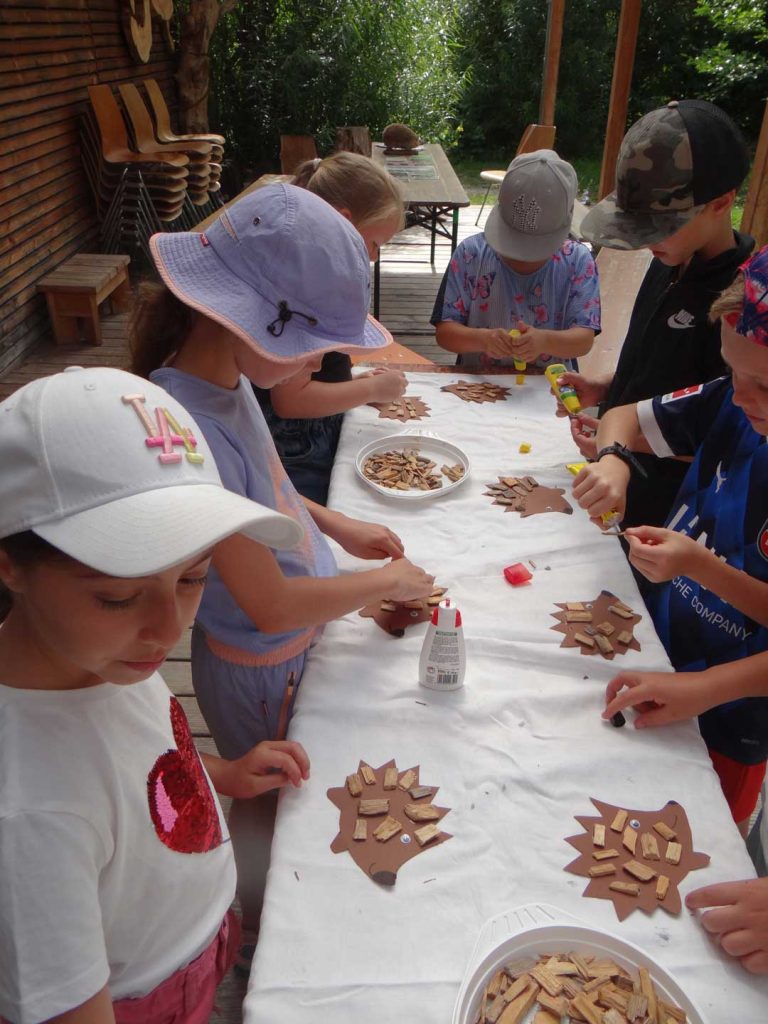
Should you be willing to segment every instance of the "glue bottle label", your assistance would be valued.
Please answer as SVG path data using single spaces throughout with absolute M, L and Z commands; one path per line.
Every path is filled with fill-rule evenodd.
M 463 684 L 465 667 L 464 640 L 460 613 L 447 599 L 435 609 L 432 620 L 428 627 L 420 659 L 419 670 L 419 681 L 423 686 L 438 690 L 452 690 L 460 688 Z

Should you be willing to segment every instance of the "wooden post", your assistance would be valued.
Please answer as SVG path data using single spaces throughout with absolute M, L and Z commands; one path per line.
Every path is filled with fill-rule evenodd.
M 294 135 L 280 134 L 280 149 L 281 171 L 283 175 L 294 175 L 300 164 L 307 160 L 316 158 L 318 155 L 314 138 L 307 135 Z
M 558 76 L 564 18 L 565 0 L 548 0 L 548 11 L 543 80 L 539 117 L 539 123 L 543 125 L 554 125 L 554 119 Z
M 641 0 L 622 0 L 605 139 L 598 195 L 599 200 L 612 191 L 615 185 L 615 166 L 621 142 L 625 132 L 629 97 L 636 46 L 641 6 Z
M 176 74 L 179 102 L 179 117 L 182 133 L 200 134 L 208 132 L 209 59 L 208 54 L 210 39 L 221 17 L 234 8 L 238 0 L 189 0 L 188 8 L 181 16 L 181 36 L 178 69 Z
M 768 102 L 767 102 L 751 174 L 750 184 L 745 203 L 740 228 L 755 238 L 757 248 L 768 244 Z
M 372 150 L 370 132 L 367 126 L 344 126 L 336 128 L 336 151 L 348 151 L 370 157 Z

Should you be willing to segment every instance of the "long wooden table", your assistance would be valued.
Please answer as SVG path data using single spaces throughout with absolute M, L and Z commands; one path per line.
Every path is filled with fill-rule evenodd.
M 532 475 L 542 484 L 571 490 L 565 464 L 576 457 L 566 421 L 556 419 L 546 380 L 528 377 L 521 388 L 509 377 L 489 378 L 512 389 L 506 401 L 474 406 L 440 390 L 458 375 L 411 373 L 408 394 L 421 397 L 431 409 L 430 417 L 412 425 L 457 443 L 471 459 L 470 477 L 450 495 L 413 503 L 381 496 L 355 476 L 355 457 L 364 444 L 403 429 L 366 406 L 347 413 L 332 479 L 330 504 L 351 516 L 386 523 L 403 538 L 408 556 L 433 572 L 462 611 L 467 647 L 467 679 L 462 690 L 440 694 L 417 685 L 418 657 L 426 626 L 415 626 L 397 640 L 355 613 L 330 623 L 308 659 L 289 735 L 306 745 L 313 773 L 304 788 L 281 794 L 259 942 L 244 1008 L 244 1024 L 402 1024 L 447 1024 L 477 938 L 486 920 L 524 904 L 547 903 L 593 928 L 633 943 L 672 974 L 711 1024 L 763 1024 L 768 1016 L 768 979 L 753 978 L 711 944 L 693 915 L 635 911 L 620 923 L 610 902 L 582 896 L 588 880 L 563 871 L 577 853 L 564 839 L 581 832 L 574 816 L 594 814 L 590 797 L 631 810 L 656 811 L 673 799 L 687 811 L 695 850 L 711 855 L 710 867 L 690 873 L 680 886 L 682 895 L 704 884 L 755 876 L 694 722 L 649 732 L 614 728 L 600 720 L 606 684 L 619 669 L 669 669 L 669 662 L 644 609 L 617 538 L 600 535 L 581 510 L 522 518 L 484 497 L 485 485 L 501 475 Z M 380 887 L 360 870 L 347 852 L 331 852 L 340 814 L 326 794 L 364 761 L 376 768 L 394 758 L 401 771 L 419 764 L 421 783 L 440 787 L 435 803 L 451 809 L 440 825 L 453 838 L 405 863 L 393 888 Z M 551 629 L 556 602 L 592 600 L 605 588 L 644 615 L 634 632 L 642 648 L 608 661 L 560 647 L 561 635 Z M 524 587 L 510 587 L 501 568 L 516 561 L 530 566 L 534 579 Z M 341 571 L 371 566 L 340 552 Z
M 373 160 L 396 177 L 407 206 L 407 227 L 420 226 L 430 230 L 430 263 L 434 263 L 436 239 L 440 235 L 450 240 L 452 252 L 456 247 L 458 235 L 458 209 L 469 206 L 470 202 L 442 146 L 438 144 L 426 144 L 412 158 L 388 155 L 382 144 L 374 143 L 372 153 Z M 374 272 L 374 293 L 373 306 L 374 316 L 378 316 L 380 289 L 380 260 L 376 261 Z M 414 165 L 414 176 L 407 176 L 407 167 L 409 159 Z M 398 161 L 406 176 L 395 173 L 394 161 Z M 425 169 L 430 176 L 418 176 L 417 167 Z M 450 228 L 444 224 L 444 218 L 450 214 L 451 220 Z

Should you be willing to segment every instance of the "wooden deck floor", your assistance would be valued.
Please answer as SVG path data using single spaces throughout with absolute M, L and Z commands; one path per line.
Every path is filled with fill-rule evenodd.
M 396 337 L 397 341 L 436 363 L 450 365 L 456 358 L 437 346 L 429 319 L 441 279 L 449 258 L 449 243 L 443 239 L 437 246 L 435 266 L 429 264 L 428 234 L 419 228 L 400 234 L 384 251 L 381 275 L 382 282 L 380 318 Z M 119 314 L 102 318 L 104 342 L 100 347 L 85 345 L 58 347 L 49 339 L 20 363 L 0 376 L 0 400 L 22 385 L 39 377 L 58 372 L 68 365 L 101 365 L 125 367 L 129 360 L 127 345 L 127 314 Z M 598 260 L 603 278 L 605 331 L 589 360 L 591 371 L 609 370 L 613 368 L 633 300 L 648 261 L 646 254 L 619 254 L 620 266 L 614 266 L 614 254 L 604 249 Z M 198 748 L 212 753 L 216 751 L 192 691 L 190 668 L 190 638 L 186 633 L 164 666 L 163 676 L 186 710 Z M 218 1010 L 211 1018 L 211 1024 L 240 1024 L 246 981 L 231 971 L 218 992 Z M 477 207 L 461 211 L 459 233 L 460 240 L 482 229 L 474 226 Z

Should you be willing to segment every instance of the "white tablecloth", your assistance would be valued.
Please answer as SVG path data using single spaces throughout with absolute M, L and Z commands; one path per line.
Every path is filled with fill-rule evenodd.
M 560 648 L 561 635 L 550 630 L 555 601 L 588 600 L 607 588 L 640 612 L 645 610 L 616 538 L 602 537 L 581 511 L 523 518 L 494 505 L 482 492 L 498 475 L 531 474 L 542 484 L 571 488 L 565 462 L 579 459 L 543 379 L 490 378 L 513 389 L 506 402 L 469 405 L 439 388 L 461 377 L 414 372 L 407 394 L 422 396 L 433 412 L 418 424 L 463 447 L 471 461 L 471 478 L 451 495 L 414 504 L 380 496 L 355 476 L 354 456 L 366 442 L 404 429 L 366 406 L 346 416 L 332 481 L 331 505 L 357 518 L 388 523 L 404 540 L 408 556 L 435 574 L 462 611 L 467 651 L 466 685 L 454 693 L 436 693 L 417 686 L 418 658 L 426 626 L 418 625 L 396 640 L 354 613 L 329 625 L 308 661 L 290 734 L 310 752 L 313 775 L 306 786 L 281 796 L 260 937 L 245 1005 L 245 1024 L 337 1024 L 446 1024 L 481 925 L 502 910 L 541 900 L 642 947 L 671 972 L 712 1023 L 768 1021 L 768 980 L 752 978 L 716 950 L 691 915 L 635 912 L 619 924 L 611 902 L 581 897 L 588 880 L 562 870 L 577 854 L 563 839 L 581 830 L 573 815 L 593 814 L 590 796 L 621 806 L 650 810 L 678 800 L 688 812 L 696 849 L 711 855 L 711 866 L 687 876 L 681 894 L 705 884 L 755 875 L 694 723 L 648 732 L 613 728 L 599 719 L 606 683 L 618 669 L 670 667 L 646 613 L 635 631 L 643 649 L 609 661 Z M 394 756 L 400 770 L 419 763 L 423 783 L 440 786 L 437 803 L 452 808 L 442 827 L 455 837 L 405 864 L 393 889 L 380 888 L 361 872 L 347 853 L 333 854 L 328 846 L 337 833 L 338 811 L 325 795 L 363 760 L 377 767 Z M 501 576 L 504 565 L 530 559 L 537 565 L 531 585 L 513 589 Z M 369 566 L 341 552 L 343 570 Z M 533 445 L 527 456 L 517 452 L 522 441 Z

